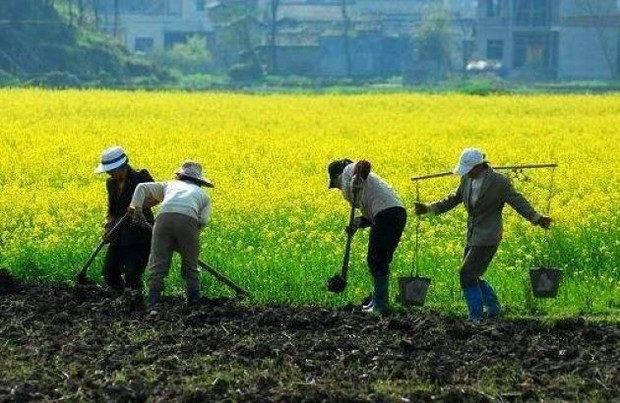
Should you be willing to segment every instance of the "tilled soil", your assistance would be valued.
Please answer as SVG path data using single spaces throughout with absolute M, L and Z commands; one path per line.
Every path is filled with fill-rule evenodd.
M 484 401 L 560 400 L 609 401 L 620 399 L 620 325 L 594 323 L 578 318 L 548 323 L 532 320 L 504 320 L 471 327 L 463 319 L 443 316 L 425 309 L 383 317 L 368 315 L 351 306 L 336 310 L 316 307 L 256 306 L 231 300 L 207 300 L 189 308 L 179 299 L 166 299 L 156 313 L 145 310 L 140 296 L 130 295 L 115 299 L 96 286 L 29 286 L 15 283 L 0 289 L 0 402 L 37 400 L 130 401 Z

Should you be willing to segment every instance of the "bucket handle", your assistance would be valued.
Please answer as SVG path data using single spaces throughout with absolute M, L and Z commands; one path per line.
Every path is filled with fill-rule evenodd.
M 416 215 L 415 221 L 414 240 L 414 260 L 413 264 L 414 276 L 417 277 L 419 273 L 419 246 L 420 220 L 421 222 L 420 216 Z M 420 198 L 419 181 L 415 181 L 416 198 L 415 202 L 420 202 Z
M 550 232 L 552 228 L 544 230 L 543 241 L 543 263 L 544 267 L 550 267 L 551 257 L 550 258 L 551 250 L 550 252 L 551 247 L 549 231 Z M 556 166 L 551 166 L 551 171 L 549 185 L 548 193 L 546 203 L 544 214 L 550 217 L 551 211 L 551 207 L 554 190 L 554 186 L 555 170 Z

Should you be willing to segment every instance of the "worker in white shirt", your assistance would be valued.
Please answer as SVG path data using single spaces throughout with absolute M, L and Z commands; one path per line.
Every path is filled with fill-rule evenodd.
M 212 188 L 213 184 L 203 175 L 201 166 L 198 162 L 188 160 L 183 163 L 180 169 L 176 171 L 175 179 L 170 181 L 146 183 L 139 184 L 136 188 L 129 208 L 135 222 L 143 222 L 142 207 L 146 199 L 161 202 L 159 213 L 155 221 L 148 267 L 150 271 L 148 303 L 150 308 L 158 303 L 164 288 L 164 280 L 169 271 L 173 252 L 178 251 L 181 256 L 181 275 L 185 282 L 187 303 L 196 303 L 200 298 L 200 284 L 197 270 L 200 247 L 200 232 L 210 220 L 211 210 L 211 202 L 209 197 L 201 188 L 202 186 Z
M 364 307 L 365 311 L 386 314 L 389 310 L 389 297 L 388 293 L 390 268 L 394 253 L 399 243 L 406 224 L 407 214 L 401 199 L 393 188 L 371 170 L 370 162 L 362 160 L 355 163 L 347 158 L 330 162 L 328 167 L 329 181 L 329 188 L 337 188 L 341 190 L 344 197 L 349 203 L 353 203 L 353 193 L 354 187 L 360 189 L 354 205 L 361 210 L 362 215 L 355 218 L 352 225 L 346 229 L 349 234 L 355 233 L 360 228 L 370 227 L 367 262 L 373 281 L 372 301 Z

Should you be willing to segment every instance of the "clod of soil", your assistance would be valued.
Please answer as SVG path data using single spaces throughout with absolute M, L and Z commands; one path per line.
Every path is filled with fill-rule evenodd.
M 4 268 L 0 268 L 0 295 L 6 295 L 10 293 L 15 291 L 18 287 L 18 281 L 10 274 L 8 270 Z
M 593 323 L 578 317 L 549 323 L 532 320 L 504 320 L 475 327 L 457 318 L 421 309 L 382 318 L 365 314 L 355 305 L 336 310 L 316 307 L 256 306 L 225 299 L 205 299 L 195 306 L 187 306 L 178 298 L 166 298 L 154 313 L 146 309 L 140 295 L 130 293 L 113 299 L 106 290 L 93 284 L 76 287 L 59 285 L 45 286 L 21 285 L 0 269 L 0 285 L 11 292 L 0 295 L 0 402 L 37 400 L 136 401 L 381 401 L 492 401 L 553 400 L 612 401 L 620 396 L 620 326 L 615 323 Z

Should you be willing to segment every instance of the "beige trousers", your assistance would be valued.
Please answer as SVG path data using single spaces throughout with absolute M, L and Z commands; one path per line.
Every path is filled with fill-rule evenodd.
M 164 279 L 168 275 L 171 264 L 172 257 L 174 250 L 181 254 L 181 275 L 186 285 L 186 295 L 199 294 L 200 285 L 197 268 L 199 256 L 200 231 L 198 221 L 191 217 L 176 213 L 162 213 L 156 218 L 154 227 L 149 260 L 150 277 L 149 282 L 150 293 L 160 294 L 164 288 Z

